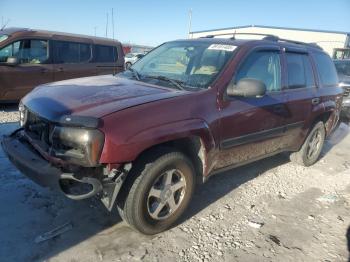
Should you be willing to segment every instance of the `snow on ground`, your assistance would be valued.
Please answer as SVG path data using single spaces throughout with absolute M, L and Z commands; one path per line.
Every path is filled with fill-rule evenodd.
M 327 142 L 324 148 L 322 157 L 318 163 L 308 168 L 298 166 L 289 162 L 284 156 L 280 155 L 220 174 L 212 178 L 204 185 L 199 188 L 186 215 L 178 225 L 170 230 L 155 236 L 144 236 L 129 229 L 114 211 L 110 215 L 96 199 L 78 202 L 67 199 L 59 193 L 39 187 L 18 172 L 8 161 L 0 149 L 0 253 L 2 261 L 166 261 L 347 261 L 348 255 L 346 234 L 350 224 L 350 133 L 348 125 L 342 124 Z M 72 229 L 52 239 L 39 243 L 35 243 L 36 237 L 66 223 L 71 223 Z M 7 133 L 15 128 L 17 124 L 0 124 L 0 135 Z

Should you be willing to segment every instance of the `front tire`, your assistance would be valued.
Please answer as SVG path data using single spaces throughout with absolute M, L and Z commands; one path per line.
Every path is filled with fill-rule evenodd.
M 325 127 L 323 122 L 318 122 L 313 128 L 307 137 L 304 143 L 299 151 L 292 153 L 291 152 L 290 159 L 291 161 L 304 166 L 310 166 L 314 164 L 318 159 L 321 153 L 324 144 L 326 131 L 325 133 Z
M 119 210 L 123 219 L 133 228 L 145 234 L 151 235 L 159 233 L 167 229 L 173 225 L 185 211 L 193 195 L 195 184 L 195 174 L 193 166 L 190 160 L 183 154 L 179 152 L 170 152 L 161 155 L 150 161 L 145 160 L 137 164 L 140 168 L 136 168 L 129 175 L 138 177 L 132 183 L 129 190 L 126 194 L 123 205 Z

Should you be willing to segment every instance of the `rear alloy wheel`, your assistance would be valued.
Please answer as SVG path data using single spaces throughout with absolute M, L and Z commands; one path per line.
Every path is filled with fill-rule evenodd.
M 318 159 L 321 153 L 323 146 L 325 138 L 325 128 L 323 122 L 318 122 L 313 128 L 307 137 L 304 143 L 299 151 L 297 152 L 292 153 L 290 156 L 291 161 L 292 161 L 305 166 L 310 166 L 314 164 Z
M 152 160 L 144 160 L 137 163 L 135 169 L 131 171 L 129 175 L 138 177 L 133 182 L 129 182 L 129 188 L 121 205 L 119 205 L 119 210 L 124 220 L 131 226 L 137 230 L 145 234 L 156 234 L 165 230 L 172 226 L 184 212 L 190 202 L 194 189 L 195 184 L 194 179 L 195 174 L 193 166 L 189 159 L 183 154 L 179 152 L 171 152 L 160 154 Z

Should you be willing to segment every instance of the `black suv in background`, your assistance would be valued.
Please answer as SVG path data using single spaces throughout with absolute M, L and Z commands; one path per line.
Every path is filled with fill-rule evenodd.
M 339 80 L 339 84 L 344 90 L 344 94 L 342 108 L 342 117 L 347 118 L 345 119 L 350 120 L 350 60 L 334 60 L 334 61 L 338 75 Z

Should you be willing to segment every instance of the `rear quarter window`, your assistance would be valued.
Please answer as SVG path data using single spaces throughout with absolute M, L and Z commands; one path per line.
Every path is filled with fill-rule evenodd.
M 318 73 L 322 86 L 333 86 L 338 84 L 338 78 L 334 63 L 328 55 L 321 53 L 314 53 L 314 58 Z

